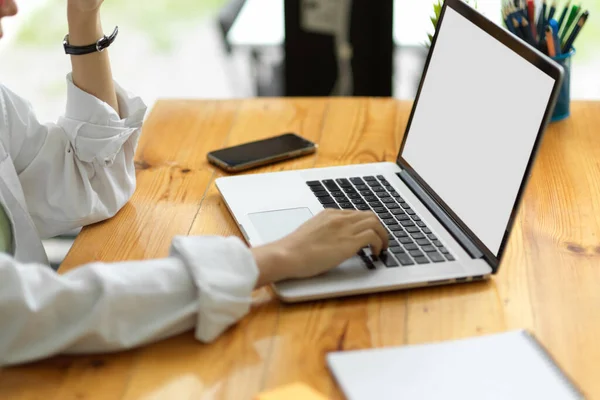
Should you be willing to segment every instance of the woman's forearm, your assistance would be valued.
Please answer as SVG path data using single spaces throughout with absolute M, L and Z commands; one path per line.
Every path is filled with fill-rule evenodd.
M 109 60 L 108 50 L 100 52 L 96 52 L 84 55 L 77 55 L 71 56 L 73 82 L 79 88 L 105 102 L 119 113 L 118 103 Z M 98 9 L 90 11 L 81 11 L 68 6 L 69 43 L 76 46 L 88 45 L 94 43 L 104 35 L 100 19 L 100 14 Z
M 259 271 L 259 276 L 256 284 L 256 288 L 276 282 L 283 279 L 288 278 L 288 270 L 294 268 L 290 265 L 294 261 L 292 256 L 282 248 L 274 244 L 252 248 L 252 252 Z

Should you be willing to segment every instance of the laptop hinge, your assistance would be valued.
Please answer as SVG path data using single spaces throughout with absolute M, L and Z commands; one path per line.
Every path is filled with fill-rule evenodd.
M 447 214 L 443 210 L 418 184 L 408 173 L 406 170 L 404 170 L 396 175 L 405 183 L 439 221 L 452 235 L 472 258 L 482 258 L 483 254 L 473 242 Z

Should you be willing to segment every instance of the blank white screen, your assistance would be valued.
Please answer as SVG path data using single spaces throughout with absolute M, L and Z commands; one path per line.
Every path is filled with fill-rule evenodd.
M 549 100 L 555 80 L 449 7 L 447 7 L 407 137 L 402 156 L 438 195 L 493 253 L 497 254 Z

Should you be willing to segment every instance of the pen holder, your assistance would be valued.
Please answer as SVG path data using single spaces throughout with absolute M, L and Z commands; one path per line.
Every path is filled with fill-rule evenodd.
M 558 98 L 551 118 L 551 122 L 555 122 L 560 121 L 566 118 L 570 115 L 570 103 L 571 97 L 570 92 L 571 70 L 572 58 L 575 53 L 575 49 L 573 47 L 569 52 L 552 58 L 554 60 L 560 64 L 564 69 L 564 75 Z

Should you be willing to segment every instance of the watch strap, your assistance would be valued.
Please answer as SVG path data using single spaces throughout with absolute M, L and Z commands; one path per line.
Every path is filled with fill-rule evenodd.
M 118 27 L 115 27 L 113 33 L 109 36 L 105 35 L 93 44 L 81 46 L 74 46 L 69 44 L 69 35 L 67 34 L 63 40 L 63 44 L 66 54 L 75 55 L 83 55 L 96 52 L 101 52 L 108 47 L 113 43 L 118 33 Z

